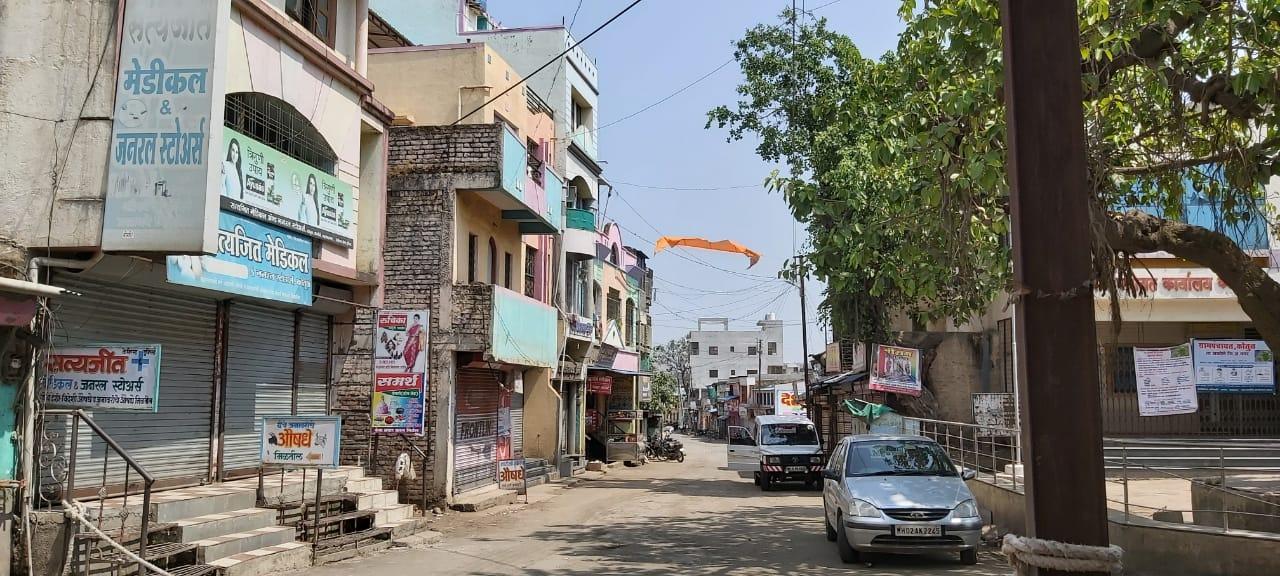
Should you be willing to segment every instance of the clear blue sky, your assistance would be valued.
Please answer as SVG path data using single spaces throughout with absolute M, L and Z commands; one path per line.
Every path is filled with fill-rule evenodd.
M 606 161 L 604 177 L 616 186 L 616 196 L 600 201 L 608 217 L 619 222 L 628 243 L 651 254 L 657 233 L 735 239 L 764 254 L 761 262 L 748 271 L 743 256 L 701 251 L 667 251 L 652 258 L 657 294 L 653 310 L 655 345 L 692 330 L 698 316 L 741 318 L 733 327 L 750 329 L 765 312 L 776 312 L 787 324 L 785 352 L 788 361 L 801 361 L 799 293 L 774 278 L 786 258 L 803 242 L 804 230 L 795 223 L 783 199 L 759 186 L 773 168 L 754 155 L 754 142 L 725 143 L 725 131 L 704 128 L 707 111 L 717 105 L 735 102 L 740 73 L 735 63 L 657 107 L 599 132 L 601 159 Z M 598 64 L 601 91 L 598 124 L 602 126 L 656 102 L 732 59 L 733 43 L 752 25 L 776 21 L 791 0 L 645 0 L 583 45 Z M 817 11 L 834 29 L 849 35 L 866 55 L 877 56 L 892 48 L 903 25 L 897 17 L 897 0 L 839 0 Z M 569 22 L 580 0 L 489 0 L 489 14 L 508 27 Z M 583 0 L 572 31 L 580 38 L 629 4 L 631 0 Z M 821 349 L 824 331 L 816 322 L 821 285 L 813 281 L 806 286 L 810 310 L 810 353 Z M 632 184 L 669 188 L 738 188 L 719 190 L 688 191 L 637 187 Z M 832 0 L 807 0 L 804 4 L 812 10 Z M 692 260 L 746 275 L 736 275 Z

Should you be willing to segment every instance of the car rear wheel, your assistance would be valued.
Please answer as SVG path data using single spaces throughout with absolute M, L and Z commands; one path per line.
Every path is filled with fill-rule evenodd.
M 960 552 L 960 560 L 963 565 L 974 565 L 978 563 L 978 554 L 976 550 L 965 550 Z
M 838 528 L 836 531 L 836 543 L 840 558 L 844 563 L 849 564 L 858 562 L 860 555 L 851 545 L 848 540 L 847 531 L 845 528 L 842 515 L 837 515 L 837 522 Z

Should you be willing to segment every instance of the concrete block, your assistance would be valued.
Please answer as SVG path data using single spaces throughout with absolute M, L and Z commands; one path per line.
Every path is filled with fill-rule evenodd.
M 254 491 L 237 490 L 221 494 L 199 496 L 187 499 L 156 502 L 152 502 L 153 517 L 156 522 L 173 522 L 183 519 L 191 518 L 224 512 L 230 510 L 239 510 L 256 507 L 257 499 Z
M 518 497 L 515 491 L 499 490 L 492 490 L 474 495 L 463 495 L 455 499 L 450 505 L 451 509 L 463 512 L 476 512 L 502 505 L 516 504 Z
M 400 504 L 393 506 L 385 507 L 377 509 L 375 516 L 375 525 L 379 525 L 408 519 L 414 516 L 414 508 L 412 504 Z
M 383 490 L 383 481 L 379 478 L 366 478 L 348 479 L 346 483 L 346 491 L 350 493 L 366 493 L 379 491 Z
M 291 526 L 268 526 L 245 532 L 229 534 L 208 539 L 192 542 L 197 545 L 197 557 L 201 563 L 209 563 L 213 561 L 242 553 L 270 547 L 294 541 L 297 533 L 295 528 Z
M 397 491 L 389 490 L 383 490 L 374 492 L 359 494 L 357 508 L 361 510 L 367 510 L 390 507 L 399 504 L 399 495 Z
M 278 512 L 272 509 L 249 508 L 241 510 L 213 514 L 180 520 L 176 522 L 179 541 L 188 543 L 230 534 L 245 532 L 276 525 Z
M 1184 513 L 1181 511 L 1174 511 L 1160 510 L 1153 513 L 1152 519 L 1156 521 L 1175 523 L 1181 524 L 1185 523 Z
M 219 567 L 223 576 L 262 576 L 281 573 L 312 567 L 312 552 L 309 544 L 298 542 L 287 542 L 287 543 L 242 553 L 213 561 L 207 563 Z

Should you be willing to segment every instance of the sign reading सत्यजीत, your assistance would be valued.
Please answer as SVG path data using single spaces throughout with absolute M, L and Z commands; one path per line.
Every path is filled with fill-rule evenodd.
M 57 347 L 48 355 L 43 397 L 46 405 L 52 407 L 81 408 L 97 410 L 156 411 L 160 375 L 161 349 L 160 344 L 100 344 L 74 347 Z
M 261 460 L 263 464 L 297 467 L 333 467 L 338 465 L 341 421 L 340 416 L 269 416 L 262 419 Z

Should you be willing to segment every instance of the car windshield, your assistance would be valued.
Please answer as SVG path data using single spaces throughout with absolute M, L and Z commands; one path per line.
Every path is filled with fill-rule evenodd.
M 768 424 L 761 426 L 761 438 L 759 444 L 764 445 L 818 445 L 818 438 L 814 426 L 810 424 L 794 423 L 796 424 Z
M 846 475 L 850 477 L 867 476 L 958 476 L 954 466 L 940 446 L 934 442 L 926 440 L 876 440 L 851 443 L 849 450 L 846 467 Z

